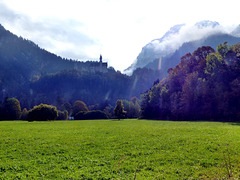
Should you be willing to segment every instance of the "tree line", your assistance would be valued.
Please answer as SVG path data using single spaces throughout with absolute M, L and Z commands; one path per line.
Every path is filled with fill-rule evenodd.
M 69 120 L 67 119 L 75 120 L 102 119 L 116 118 L 120 119 L 125 118 L 135 118 L 139 117 L 140 113 L 140 109 L 139 100 L 135 97 L 129 101 L 125 100 L 117 100 L 116 105 L 114 108 L 107 104 L 100 106 L 92 106 L 88 107 L 84 102 L 79 100 L 75 101 L 72 106 L 69 102 L 67 103 L 61 104 L 61 106 L 57 108 L 56 106 L 45 104 L 40 104 L 33 107 L 32 109 L 28 110 L 25 108 L 21 111 L 21 106 L 19 100 L 15 98 L 10 98 L 6 97 L 4 101 L 0 105 L 0 120 L 26 120 L 30 122 L 35 121 L 63 120 Z M 123 110 L 125 105 L 127 111 Z

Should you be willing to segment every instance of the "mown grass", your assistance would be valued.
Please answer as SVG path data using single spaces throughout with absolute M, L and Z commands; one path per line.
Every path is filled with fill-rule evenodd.
M 240 124 L 212 122 L 181 122 L 159 121 L 137 120 L 123 120 L 119 121 L 111 120 L 99 120 L 95 121 L 66 121 L 44 122 L 34 122 L 32 123 L 20 121 L 8 122 L 0 122 L 0 179 L 136 179 L 228 179 L 230 174 L 235 178 L 240 178 Z

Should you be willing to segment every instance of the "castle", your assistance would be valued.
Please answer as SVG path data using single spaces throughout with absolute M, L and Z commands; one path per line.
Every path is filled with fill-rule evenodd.
M 102 59 L 102 55 L 100 55 L 99 61 L 93 61 L 79 62 L 79 61 L 74 63 L 74 69 L 77 70 L 84 72 L 96 73 L 99 72 L 104 73 L 108 72 L 108 64 L 107 62 L 103 62 Z
M 107 72 L 108 64 L 107 62 L 103 62 L 102 59 L 102 55 L 100 55 L 99 62 L 92 62 L 90 66 L 90 72 L 96 73 L 94 72 L 100 72 L 104 73 Z

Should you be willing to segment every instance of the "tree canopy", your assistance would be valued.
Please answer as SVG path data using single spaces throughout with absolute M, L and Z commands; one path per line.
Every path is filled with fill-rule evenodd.
M 80 112 L 85 112 L 89 111 L 87 105 L 82 101 L 77 100 L 77 102 L 76 100 L 73 107 L 73 111 L 72 116 L 74 116 L 74 117 Z

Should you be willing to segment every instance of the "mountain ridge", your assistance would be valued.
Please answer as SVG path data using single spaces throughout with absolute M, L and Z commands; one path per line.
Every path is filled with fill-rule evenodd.
M 176 25 L 174 26 L 167 32 L 161 38 L 153 40 L 142 48 L 142 50 L 137 57 L 136 61 L 123 72 L 129 74 L 137 68 L 150 67 L 153 61 L 159 61 L 160 56 L 163 63 L 167 59 L 172 59 L 171 56 L 175 54 L 176 56 L 176 51 L 181 51 L 186 53 L 191 52 L 196 48 L 187 49 L 183 49 L 185 43 L 197 43 L 198 41 L 198 46 L 208 45 L 213 47 L 217 47 L 217 45 L 224 42 L 229 40 L 227 38 L 223 39 L 224 38 L 220 37 L 218 42 L 216 39 L 214 44 L 208 44 L 204 42 L 209 42 L 208 38 L 211 39 L 216 35 L 223 36 L 223 34 L 228 35 L 230 39 L 229 45 L 234 44 L 240 41 L 240 26 L 234 29 L 233 31 L 229 32 L 216 21 L 210 21 L 201 21 L 196 23 L 192 26 L 188 26 L 184 24 Z M 186 54 L 181 53 L 175 58 L 179 59 Z M 165 69 L 162 71 L 167 72 L 167 69 Z M 233 39 L 235 38 L 237 39 L 234 42 Z M 179 63 L 179 60 L 175 65 Z M 174 67 L 167 67 L 172 68 Z M 159 66 L 154 66 L 157 67 Z

